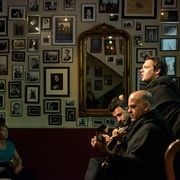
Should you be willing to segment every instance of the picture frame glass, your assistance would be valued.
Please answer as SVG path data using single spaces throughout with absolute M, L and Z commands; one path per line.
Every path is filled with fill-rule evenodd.
M 81 13 L 82 18 L 82 22 L 95 22 L 96 21 L 95 6 L 97 5 L 93 4 L 82 4 L 82 13 L 81 11 L 82 15 Z
M 160 41 L 160 51 L 176 51 L 180 48 L 179 47 L 178 48 L 179 44 L 178 40 L 179 42 L 178 38 L 161 38 Z

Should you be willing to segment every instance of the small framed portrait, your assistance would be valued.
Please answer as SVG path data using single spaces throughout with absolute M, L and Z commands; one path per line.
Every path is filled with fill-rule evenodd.
M 21 82 L 10 81 L 8 82 L 9 86 L 9 98 L 21 98 L 22 91 L 21 93 L 22 90 L 21 87 Z
M 46 63 L 58 63 L 59 61 L 59 50 L 43 50 L 43 62 Z
M 0 109 L 5 109 L 5 94 L 0 94 Z
M 51 44 L 51 32 L 50 31 L 48 32 L 41 32 L 41 45 L 46 45 L 50 46 Z
M 159 34 L 158 30 L 158 26 L 145 26 L 145 42 L 157 42 L 158 40 L 158 32 Z
M 122 27 L 128 29 L 133 29 L 134 27 L 134 21 L 132 20 L 122 20 Z
M 41 29 L 44 30 L 50 30 L 51 28 L 51 17 L 41 17 Z
M 32 34 L 39 34 L 40 32 L 40 16 L 38 15 L 31 15 L 27 16 L 27 33 Z
M 12 101 L 11 104 L 11 116 L 13 116 L 18 117 L 23 115 L 22 109 L 23 111 L 22 101 Z
M 81 9 L 82 7 L 81 11 L 82 15 L 81 13 L 81 18 L 82 22 L 95 22 L 96 20 L 96 14 L 95 10 L 96 6 L 95 4 L 82 4 Z
M 6 90 L 6 80 L 4 79 L 0 79 L 0 92 L 5 92 Z
M 135 31 L 140 32 L 143 30 L 143 22 L 141 21 L 137 21 L 134 23 L 134 27 Z
M 176 24 L 167 23 L 163 23 L 162 26 L 162 35 L 171 36 L 177 36 L 178 32 L 178 25 Z
M 78 117 L 76 122 L 77 126 L 88 126 L 88 118 L 86 117 Z
M 73 62 L 73 48 L 71 47 L 63 47 L 62 50 L 62 54 L 61 52 L 62 56 L 62 62 L 65 63 L 69 63 Z
M 174 10 L 177 6 L 177 0 L 161 0 L 161 7 L 165 9 L 174 8 Z
M 76 7 L 76 0 L 64 0 L 64 10 L 67 11 L 74 11 Z
M 40 116 L 41 114 L 41 107 L 39 106 L 27 106 L 27 115 L 30 116 Z
M 164 10 L 166 11 L 162 10 L 160 14 L 160 22 L 172 22 L 170 23 L 175 22 L 179 22 L 179 21 L 178 18 L 179 20 L 178 15 L 178 11 L 176 10 Z
M 115 60 L 115 56 L 111 55 L 108 55 L 107 57 L 106 55 L 106 63 L 115 63 L 116 58 Z
M 119 14 L 108 14 L 108 17 L 109 21 L 115 22 L 119 20 Z
M 61 113 L 61 101 L 59 98 L 58 100 L 52 99 L 44 99 L 44 113 Z
M 50 1 L 52 0 L 45 0 L 44 3 L 44 11 L 57 11 L 58 9 L 58 1 L 56 0 Z
M 24 70 L 24 66 L 22 65 L 12 65 L 12 79 L 15 80 L 22 80 L 23 78 Z
M 21 62 L 25 61 L 25 52 L 23 51 L 12 51 L 12 61 L 20 61 Z
M 39 103 L 40 95 L 40 86 L 38 85 L 25 85 L 25 102 L 28 103 Z
M 28 0 L 29 2 L 28 1 L 29 12 L 31 13 L 35 13 L 39 12 L 39 0 Z
M 16 37 L 20 37 L 25 36 L 25 21 L 16 21 L 18 22 L 13 22 L 13 36 Z
M 170 76 L 176 76 L 176 56 L 162 56 L 162 57 L 165 61 L 168 67 L 168 70 L 167 75 Z
M 99 126 L 100 124 L 104 124 L 104 118 L 102 117 L 93 117 L 92 120 L 92 126 Z
M 6 16 L 1 16 L 0 19 L 0 36 L 7 36 L 8 32 L 8 26 L 7 23 L 8 25 L 7 21 L 8 23 L 7 18 Z
M 114 39 L 110 39 L 108 40 L 104 40 L 104 45 L 105 55 L 115 55 L 116 53 L 116 43 Z
M 39 70 L 40 62 L 40 56 L 38 55 L 29 55 L 28 58 L 28 64 L 29 70 L 34 70 L 32 71 Z
M 142 34 L 135 34 L 137 35 L 133 35 L 134 46 L 137 47 L 143 46 L 143 38 Z
M 39 83 L 40 81 L 40 72 L 38 71 L 26 71 L 25 75 L 26 79 L 26 83 Z
M 0 53 L 8 53 L 9 51 L 9 39 L 0 39 Z
M 14 50 L 25 49 L 26 46 L 25 43 L 26 42 L 25 39 L 15 39 L 13 40 L 12 41 L 12 47 Z
M 48 121 L 49 125 L 62 125 L 62 115 L 48 115 Z
M 179 49 L 179 39 L 177 38 L 160 38 L 160 51 L 178 51 Z
M 75 121 L 76 117 L 76 108 L 65 108 L 66 117 L 66 121 Z
M 26 16 L 26 7 L 24 6 L 9 6 L 9 10 L 8 14 L 9 20 L 25 20 Z
M 100 37 L 92 37 L 90 41 L 92 42 L 90 42 L 91 44 L 91 45 L 90 49 L 91 53 L 101 53 L 102 51 L 102 38 Z
M 39 37 L 28 37 L 27 40 L 27 47 L 29 52 L 38 52 L 39 50 Z
M 68 107 L 75 107 L 75 100 L 73 99 L 66 99 L 65 102 L 65 106 Z
M 113 0 L 109 1 L 99 0 L 99 13 L 119 13 L 119 0 Z
M 0 75 L 8 75 L 8 55 L 0 55 Z

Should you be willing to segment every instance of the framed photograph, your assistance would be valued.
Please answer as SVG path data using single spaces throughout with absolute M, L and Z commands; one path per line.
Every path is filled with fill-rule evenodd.
M 41 45 L 46 45 L 51 46 L 51 32 L 50 31 L 48 32 L 41 32 Z
M 117 125 L 117 121 L 116 118 L 111 117 L 107 117 L 106 119 L 105 117 L 105 124 L 109 126 L 110 127 L 115 127 Z
M 25 21 L 16 21 L 18 22 L 13 22 L 13 36 L 16 37 L 21 37 L 25 36 Z
M 8 55 L 0 55 L 0 75 L 8 75 Z
M 12 65 L 12 79 L 15 80 L 22 80 L 23 78 L 24 70 L 24 66 L 22 65 Z
M 9 51 L 9 39 L 0 39 L 0 53 L 8 53 Z
M 25 49 L 26 45 L 25 44 L 25 39 L 14 39 L 16 40 L 12 40 L 12 47 L 14 50 Z
M 104 78 L 104 85 L 112 85 L 112 75 L 105 75 Z
M 38 85 L 25 85 L 25 103 L 39 103 L 40 97 L 40 86 Z
M 174 8 L 174 10 L 177 6 L 177 1 L 175 0 L 161 0 L 161 8 L 167 9 L 170 8 Z
M 28 0 L 28 3 L 29 13 L 35 13 L 39 12 L 39 7 L 40 3 L 39 0 Z
M 4 79 L 0 79 L 0 92 L 5 92 L 6 90 L 6 80 Z
M 0 112 L 0 117 L 1 123 L 6 123 L 7 125 L 7 112 L 1 111 Z
M 88 118 L 86 117 L 78 117 L 76 122 L 77 126 L 88 126 Z
M 158 42 L 158 32 L 159 34 L 158 30 L 158 26 L 145 26 L 145 42 Z
M 109 1 L 99 0 L 99 13 L 119 13 L 119 0 L 113 0 Z
M 136 51 L 136 62 L 139 63 L 144 63 L 144 62 L 146 58 L 147 57 L 152 56 L 156 56 L 157 54 L 157 48 L 137 48 Z
M 51 28 L 51 17 L 41 17 L 41 29 L 44 30 L 50 30 Z
M 61 52 L 62 56 L 62 62 L 65 63 L 69 63 L 73 62 L 73 48 L 71 47 L 63 47 L 62 50 L 62 54 Z
M 116 53 L 116 43 L 114 39 L 110 39 L 112 40 L 104 40 L 104 47 L 105 55 L 115 55 Z
M 128 29 L 130 29 L 134 28 L 134 20 L 122 20 L 122 27 Z
M 55 45 L 75 45 L 76 35 L 76 16 L 53 16 L 53 31 L 52 44 Z
M 174 56 L 162 56 L 162 57 L 165 61 L 168 67 L 168 70 L 167 75 L 172 76 L 176 76 L 176 64 L 177 66 L 176 62 L 176 58 L 178 57 Z
M 21 82 L 19 81 L 20 82 L 16 81 L 18 82 L 13 81 L 10 81 L 8 82 L 9 86 L 9 98 L 21 98 L 22 91 L 21 86 Z
M 61 113 L 61 101 L 59 98 L 58 100 L 52 99 L 45 99 L 44 102 L 44 113 Z
M 122 1 L 122 18 L 129 18 L 134 19 L 132 18 L 139 19 L 145 18 L 148 19 L 155 19 L 157 15 L 156 13 L 157 11 L 157 0 L 152 0 L 146 1 L 148 0 L 142 0 L 138 2 L 138 1 L 135 3 L 131 1 L 133 0 L 125 0 L 127 1 Z
M 140 32 L 143 30 L 143 22 L 141 21 L 137 21 L 134 23 L 134 27 L 135 31 Z
M 27 48 L 29 52 L 38 52 L 39 50 L 39 37 L 28 37 L 27 40 Z
M 44 11 L 57 11 L 58 9 L 58 0 L 52 0 L 54 1 L 48 0 L 44 0 Z
M 102 77 L 103 75 L 103 71 L 102 66 L 95 66 L 94 69 L 94 77 Z
M 0 14 L 4 14 L 7 6 L 6 5 L 5 3 L 7 2 L 4 0 L 0 0 Z
M 38 55 L 29 55 L 28 58 L 28 66 L 29 68 L 27 69 L 31 70 L 36 71 L 34 70 L 39 70 L 40 62 L 40 56 Z
M 103 117 L 93 117 L 92 120 L 92 126 L 99 126 L 100 124 L 104 124 L 104 122 L 105 122 Z
M 171 36 L 177 36 L 178 34 L 178 24 L 164 23 L 162 25 L 162 35 Z
M 8 32 L 8 26 L 7 23 L 8 25 L 7 21 L 7 17 L 5 16 L 1 16 L 0 19 L 0 36 L 7 36 Z
M 40 116 L 41 114 L 41 107 L 39 106 L 27 106 L 27 115 L 30 116 Z
M 26 79 L 26 83 L 39 83 L 40 81 L 40 72 L 38 71 L 27 71 L 25 74 Z
M 167 10 L 169 11 L 165 10 L 162 10 L 160 14 L 160 22 L 172 22 L 170 23 L 175 22 L 179 23 L 177 22 L 179 22 L 178 17 L 178 11 L 176 10 Z
M 174 81 L 178 88 L 180 88 L 180 77 L 172 77 L 173 82 Z
M 9 10 L 8 14 L 9 20 L 25 20 L 26 16 L 26 7 L 24 6 L 9 6 Z
M 12 51 L 12 61 L 20 61 L 21 62 L 25 61 L 25 52 L 23 51 Z
M 84 22 L 95 22 L 96 20 L 96 14 L 95 10 L 96 6 L 95 4 L 82 4 L 81 9 L 81 21 Z
M 68 97 L 69 95 L 70 85 L 69 80 L 70 82 L 69 75 L 70 77 L 69 67 L 44 67 L 44 84 L 45 88 L 44 92 L 44 96 L 61 96 Z
M 46 63 L 59 63 L 59 50 L 43 50 L 43 62 Z
M 64 0 L 64 10 L 67 11 L 74 11 L 76 7 L 76 0 Z
M 119 14 L 108 14 L 108 20 L 110 21 L 114 21 L 115 22 L 119 20 Z
M 66 99 L 65 102 L 65 106 L 68 107 L 75 107 L 75 99 Z
M 0 109 L 5 109 L 5 94 L 0 94 Z
M 27 33 L 32 34 L 39 34 L 40 32 L 40 16 L 38 15 L 31 15 L 27 16 Z
M 91 44 L 91 45 L 90 49 L 91 53 L 102 53 L 102 38 L 100 37 L 92 37 L 90 41 L 92 42 L 90 42 Z
M 49 125 L 62 125 L 62 115 L 48 115 L 48 121 Z
M 102 86 L 103 88 L 102 84 L 102 80 L 95 80 L 94 83 L 94 89 L 97 90 L 102 90 L 103 89 Z
M 65 108 L 66 120 L 67 121 L 75 121 L 76 117 L 76 108 Z
M 177 38 L 160 38 L 160 51 L 178 51 L 179 49 L 179 39 Z
M 133 35 L 133 38 L 134 46 L 137 47 L 143 46 L 143 38 L 142 34 L 137 34 Z
M 11 116 L 18 117 L 23 115 L 23 105 L 22 101 L 11 101 Z

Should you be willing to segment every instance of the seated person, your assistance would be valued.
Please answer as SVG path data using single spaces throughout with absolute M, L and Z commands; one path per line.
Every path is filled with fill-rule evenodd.
M 13 142 L 9 140 L 8 139 L 8 127 L 4 124 L 0 124 L 0 178 L 9 178 L 15 180 L 34 180 L 36 179 L 33 173 L 29 170 L 28 169 L 23 167 L 22 164 L 22 160 L 18 152 L 17 151 L 15 146 Z

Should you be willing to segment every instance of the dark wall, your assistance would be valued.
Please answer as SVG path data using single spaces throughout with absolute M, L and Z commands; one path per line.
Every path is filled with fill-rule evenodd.
M 95 129 L 34 129 L 17 129 L 9 128 L 9 139 L 14 142 L 18 151 L 23 159 L 23 163 L 25 167 L 32 168 L 39 180 L 69 180 L 71 179 L 84 180 L 84 176 L 88 163 L 90 157 L 93 156 L 93 151 L 90 142 L 91 137 L 95 135 Z

